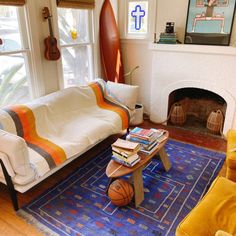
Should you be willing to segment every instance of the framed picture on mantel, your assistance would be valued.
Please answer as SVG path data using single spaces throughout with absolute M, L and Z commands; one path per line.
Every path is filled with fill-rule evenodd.
M 215 45 L 221 45 L 228 46 L 230 42 L 230 38 L 232 30 L 232 26 L 234 19 L 235 8 L 236 0 L 189 0 L 187 20 L 186 22 L 185 41 L 184 39 L 185 44 L 192 44 Z

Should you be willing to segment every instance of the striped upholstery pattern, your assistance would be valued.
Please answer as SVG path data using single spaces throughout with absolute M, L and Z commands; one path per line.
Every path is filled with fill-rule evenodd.
M 110 110 L 116 112 L 120 117 L 122 121 L 122 128 L 123 130 L 128 128 L 129 126 L 130 117 L 127 109 L 105 98 L 103 90 L 100 84 L 98 83 L 93 83 L 89 85 L 93 90 L 95 94 L 97 102 L 97 104 L 100 108 Z
M 63 149 L 49 140 L 39 136 L 37 133 L 36 129 L 35 118 L 33 113 L 31 109 L 24 105 L 14 105 L 16 106 L 11 106 L 4 109 L 11 117 L 15 124 L 17 135 L 25 139 L 27 145 L 43 157 L 47 162 L 50 168 L 51 169 L 59 165 L 64 162 L 67 158 L 65 153 Z
M 6 152 L 12 162 L 17 163 L 13 168 L 19 175 L 24 176 L 23 168 L 31 168 L 35 174 L 35 179 L 39 178 L 54 168 L 59 166 L 71 158 L 79 157 L 88 147 L 95 145 L 98 141 L 103 140 L 113 134 L 116 134 L 127 128 L 129 124 L 129 112 L 126 107 L 110 100 L 105 94 L 103 86 L 99 83 L 94 83 L 88 86 L 73 87 L 61 90 L 37 99 L 26 105 L 13 105 L 0 109 L 0 128 L 9 133 L 20 137 L 25 140 L 24 147 L 19 147 L 27 161 L 23 162 L 19 157 L 17 149 L 8 153 Z M 2 137 L 7 146 L 11 147 L 10 141 L 4 138 L 4 134 Z M 20 178 L 17 184 L 25 184 Z

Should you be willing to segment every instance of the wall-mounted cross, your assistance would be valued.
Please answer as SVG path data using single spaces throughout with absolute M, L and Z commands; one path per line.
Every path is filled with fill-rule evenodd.
M 141 25 L 142 17 L 146 16 L 145 15 L 145 11 L 141 9 L 141 6 L 140 5 L 136 5 L 135 8 L 136 9 L 131 12 L 131 16 L 135 18 L 135 28 L 136 30 L 140 30 L 141 29 Z

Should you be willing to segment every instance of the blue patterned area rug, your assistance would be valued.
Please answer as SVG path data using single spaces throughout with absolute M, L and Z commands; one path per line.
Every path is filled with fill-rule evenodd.
M 159 236 L 170 235 L 175 235 L 175 230 L 178 224 L 189 212 L 203 196 L 218 173 L 223 164 L 225 158 L 225 154 L 196 146 L 172 140 L 169 140 L 166 146 L 166 150 L 172 162 L 172 167 L 169 172 L 165 172 L 160 161 L 155 159 L 144 169 L 143 173 L 144 183 L 145 199 L 139 208 L 135 208 L 133 203 L 125 207 L 117 207 L 112 205 L 105 193 L 108 182 L 105 172 L 107 164 L 111 156 L 111 149 L 104 151 L 55 186 L 21 209 L 18 213 L 29 222 L 35 225 L 47 235 L 80 235 L 91 236 L 100 235 L 104 236 L 153 235 Z

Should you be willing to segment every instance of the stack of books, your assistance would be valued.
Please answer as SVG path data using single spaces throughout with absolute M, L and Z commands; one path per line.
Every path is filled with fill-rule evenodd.
M 134 166 L 136 164 L 140 161 L 140 156 L 137 154 L 140 149 L 140 144 L 136 142 L 132 142 L 127 140 L 125 140 L 118 138 L 117 141 L 112 144 L 112 160 L 113 160 L 125 166 L 130 167 Z
M 158 144 L 165 140 L 167 137 L 164 135 L 166 131 L 162 129 L 145 129 L 137 127 L 134 128 L 134 129 L 130 131 L 129 135 L 127 135 L 126 139 L 132 142 L 135 142 L 141 144 L 140 153 L 148 154 L 151 154 L 158 146 Z
M 178 43 L 177 34 L 176 32 L 172 33 L 162 33 L 160 34 L 160 38 L 158 42 L 158 43 L 165 44 L 174 44 Z

